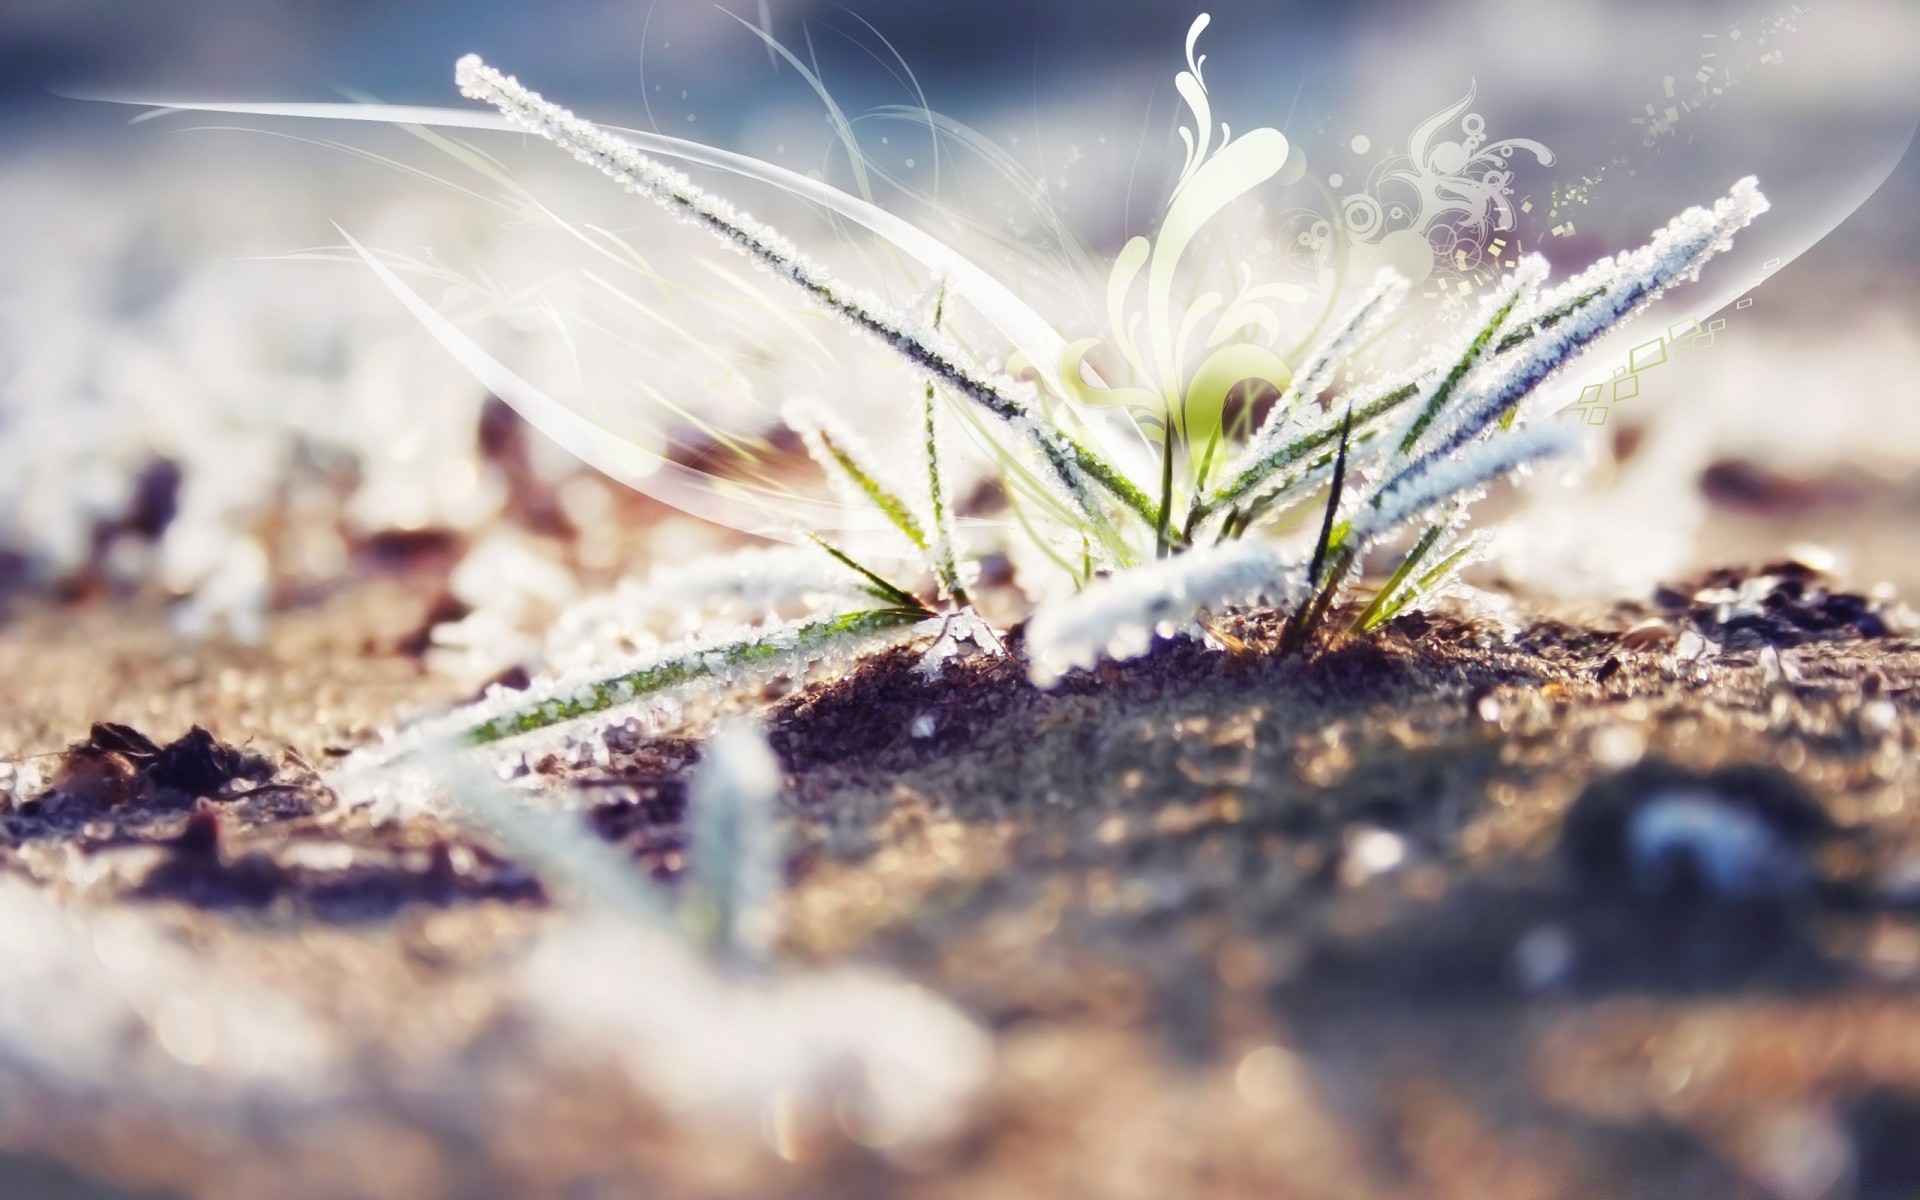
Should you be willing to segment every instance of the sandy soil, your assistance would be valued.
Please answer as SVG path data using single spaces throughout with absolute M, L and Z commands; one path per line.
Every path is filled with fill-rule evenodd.
M 7 1064 L 15 1100 L 0 1110 L 0 1194 L 48 1196 L 1454 1196 L 1458 1197 L 1920 1194 L 1920 645 L 1874 604 L 1791 566 L 1772 571 L 1758 614 L 1728 620 L 1716 601 L 1756 572 L 1695 580 L 1607 612 L 1404 618 L 1376 639 L 1283 658 L 1271 614 L 1244 613 L 1224 627 L 1231 653 L 1181 643 L 1038 693 L 1015 661 L 974 658 L 929 681 L 902 652 L 778 701 L 770 730 L 787 772 L 792 861 L 781 956 L 796 963 L 880 963 L 949 997 L 993 1035 L 994 1074 L 958 1134 L 910 1152 L 863 1145 L 858 1129 L 824 1116 L 732 1131 L 672 1118 L 612 1066 L 557 1068 L 513 1016 L 501 980 L 560 905 L 521 865 L 430 817 L 382 826 L 336 807 L 312 771 L 395 712 L 459 700 L 406 650 L 432 599 L 404 582 L 367 583 L 285 616 L 258 650 L 177 643 L 152 611 L 24 605 L 0 632 L 0 751 L 50 753 L 121 723 L 61 758 L 56 791 L 5 812 L 0 867 L 84 913 L 136 908 L 161 920 L 207 970 L 243 972 L 298 996 L 351 1052 L 345 1101 L 244 1115 L 71 1087 Z M 678 872 L 690 738 L 631 743 L 604 766 L 566 773 L 597 797 L 586 824 L 667 881 Z M 1673 794 L 1700 796 L 1767 840 L 1750 895 L 1721 885 L 1707 856 L 1634 857 L 1638 814 Z M 173 742 L 197 723 L 219 739 Z

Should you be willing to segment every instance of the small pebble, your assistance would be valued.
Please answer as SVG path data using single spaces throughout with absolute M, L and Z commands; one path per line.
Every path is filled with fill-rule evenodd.
M 1813 846 L 1837 831 L 1830 818 L 1786 773 L 1769 768 L 1740 766 L 1702 774 L 1655 760 L 1647 760 L 1590 786 L 1570 810 L 1561 833 L 1561 850 L 1571 867 L 1592 887 L 1650 897 L 1691 896 L 1735 903 L 1779 900 L 1804 893 L 1815 881 Z
M 1893 729 L 1897 721 L 1898 713 L 1892 701 L 1882 698 L 1871 700 L 1861 706 L 1858 715 L 1859 727 L 1865 732 L 1871 734 L 1883 734 Z
M 1544 992 L 1561 986 L 1569 979 L 1575 960 L 1575 945 L 1567 931 L 1557 925 L 1543 925 L 1528 932 L 1514 946 L 1512 961 L 1514 974 L 1523 988 L 1530 992 Z
M 1705 638 L 1692 628 L 1681 633 L 1672 655 L 1676 661 L 1697 663 L 1706 661 L 1717 655 L 1720 649 L 1719 645 Z
M 1364 826 L 1354 826 L 1346 832 L 1345 849 L 1340 868 L 1341 881 L 1349 886 L 1358 886 L 1373 878 L 1397 869 L 1405 863 L 1409 855 L 1407 842 L 1398 835 L 1385 830 Z
M 1735 899 L 1795 892 L 1806 882 L 1809 868 L 1797 849 L 1753 812 L 1737 808 L 1710 792 L 1678 791 L 1651 798 L 1633 819 L 1628 830 L 1629 850 L 1637 883 L 1645 891 L 1656 893 L 1670 889 L 1674 872 L 1689 871 L 1717 894 Z
M 1595 731 L 1590 740 L 1589 751 L 1595 763 L 1608 770 L 1620 770 L 1638 763 L 1646 751 L 1646 739 L 1643 733 L 1630 725 L 1609 725 Z

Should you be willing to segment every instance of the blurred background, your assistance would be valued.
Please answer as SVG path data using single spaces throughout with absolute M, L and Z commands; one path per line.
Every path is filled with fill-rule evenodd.
M 357 264 L 261 259 L 340 248 L 336 224 L 389 250 L 527 265 L 506 224 L 432 181 L 376 160 L 392 131 L 344 123 L 180 114 L 129 124 L 139 110 L 72 97 L 291 102 L 353 98 L 457 106 L 450 63 L 472 49 L 590 115 L 741 151 L 854 189 L 861 182 L 804 65 L 851 123 L 884 203 L 911 214 L 930 191 L 1007 243 L 1039 241 L 1030 197 L 1008 192 L 1008 163 L 1025 173 L 1096 275 L 1016 283 L 1071 337 L 1097 320 L 1098 267 L 1132 234 L 1150 233 L 1181 162 L 1174 77 L 1198 6 L 1162 3 L 741 0 L 729 7 L 675 0 L 567 4 L 260 0 L 153 5 L 9 0 L 0 13 L 0 572 L 14 591 L 157 598 L 190 630 L 256 636 L 264 616 L 364 567 L 371 548 L 430 535 L 488 566 L 539 561 L 610 578 L 630 564 L 631 544 L 581 547 L 579 533 L 633 502 L 537 443 L 502 459 L 510 422 Z M 1220 0 L 1201 44 L 1216 122 L 1281 127 L 1302 156 L 1326 214 L 1354 220 L 1382 165 L 1465 95 L 1486 139 L 1524 139 L 1512 163 L 1510 241 L 1570 269 L 1632 244 L 1675 212 L 1757 172 L 1777 209 L 1687 303 L 1646 326 L 1668 344 L 1648 369 L 1597 355 L 1562 388 L 1594 425 L 1602 465 L 1576 493 L 1558 493 L 1514 529 L 1495 568 L 1514 584 L 1562 594 L 1617 596 L 1684 569 L 1817 543 L 1860 583 L 1920 584 L 1908 530 L 1920 507 L 1920 405 L 1914 405 L 1920 171 L 1910 159 L 1920 12 L 1904 0 L 1453 2 Z M 1006 157 L 998 165 L 951 145 L 931 161 L 894 105 L 926 106 L 976 131 Z M 561 189 L 602 186 L 537 153 L 529 159 Z M 683 546 L 705 535 L 655 508 L 645 512 Z M 845 232 L 819 222 L 795 235 L 824 246 Z

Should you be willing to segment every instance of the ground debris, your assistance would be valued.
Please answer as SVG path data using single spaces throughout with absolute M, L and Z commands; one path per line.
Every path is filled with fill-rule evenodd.
M 1847 638 L 1884 638 L 1892 634 L 1886 603 L 1863 594 L 1841 590 L 1819 569 L 1794 560 L 1780 560 L 1755 569 L 1718 568 L 1695 579 L 1657 589 L 1652 601 L 1669 621 L 1687 621 L 1702 637 L 1737 651 L 1765 646 L 1790 647 L 1813 641 Z
M 148 799 L 161 792 L 181 793 L 189 797 L 223 798 L 237 780 L 261 784 L 272 778 L 276 770 L 266 758 L 221 742 L 199 724 L 171 743 L 161 745 L 130 725 L 107 722 L 94 723 L 86 739 L 72 745 L 64 754 L 48 798 L 95 808 L 106 808 Z
M 208 731 L 197 724 L 177 740 L 162 746 L 131 726 L 113 723 L 96 723 L 85 740 L 72 746 L 68 753 L 70 759 L 96 760 L 120 757 L 136 768 L 136 775 L 154 786 L 182 791 L 197 796 L 213 796 L 234 780 L 261 781 L 271 777 L 274 769 L 265 758 L 220 742 Z

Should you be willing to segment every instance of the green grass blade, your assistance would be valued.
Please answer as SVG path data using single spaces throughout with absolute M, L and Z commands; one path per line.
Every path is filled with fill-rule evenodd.
M 1603 294 L 1604 289 L 1595 289 L 1576 296 L 1528 322 L 1522 327 L 1507 334 L 1498 344 L 1497 352 L 1502 353 L 1518 348 L 1538 332 L 1549 328 L 1577 312 Z
M 811 455 L 830 476 L 837 472 L 854 495 L 865 499 L 901 531 L 916 549 L 927 550 L 931 544 L 926 532 L 910 505 L 882 479 L 881 473 L 868 463 L 866 449 L 825 411 L 811 405 L 791 404 L 784 413 L 788 424 L 801 436 Z
M 1390 619 L 1389 605 L 1409 576 L 1433 550 L 1440 541 L 1448 526 L 1443 523 L 1435 523 L 1427 528 L 1401 561 L 1394 572 L 1376 593 L 1373 599 L 1349 627 L 1351 632 L 1367 632 Z
M 1350 406 L 1346 411 L 1322 526 L 1309 567 L 1308 576 L 1308 588 L 1317 586 L 1332 538 L 1344 486 L 1352 426 L 1352 412 Z
M 1345 481 L 1352 426 L 1352 411 L 1350 406 L 1345 415 L 1322 525 L 1308 569 L 1307 586 L 1310 592 L 1320 585 L 1323 570 L 1329 566 L 1329 554 L 1336 544 L 1336 524 Z M 1339 580 L 1330 571 L 1329 582 L 1323 594 L 1317 595 L 1299 610 L 1282 639 L 1282 652 L 1292 651 L 1302 645 L 1331 602 L 1331 596 Z M 1352 555 L 1341 555 L 1339 572 L 1343 574 Z
M 630 671 L 603 678 L 502 713 L 467 730 L 459 739 L 469 745 L 485 745 L 610 710 L 669 691 L 676 687 L 771 665 L 785 658 L 814 655 L 845 641 L 924 620 L 928 614 L 917 606 L 912 609 L 877 609 L 848 613 L 772 630 L 761 630 L 726 643 L 698 645 Z
M 1278 475 L 1334 445 L 1341 438 L 1341 425 L 1330 421 L 1276 448 L 1273 452 L 1246 468 L 1195 504 L 1187 522 L 1189 533 L 1210 515 L 1237 504 L 1260 491 Z M 1419 394 L 1419 383 L 1414 381 L 1390 389 L 1353 410 L 1354 427 L 1363 429 L 1377 422 Z
M 815 544 L 836 560 L 864 579 L 868 589 L 878 598 L 904 609 L 917 610 L 923 617 L 932 615 L 919 599 L 858 562 L 841 550 L 812 532 L 801 530 L 802 535 Z
M 1484 540 L 1474 540 L 1458 548 L 1404 589 L 1384 608 L 1370 629 L 1386 623 L 1462 570 L 1484 545 Z
M 968 606 L 970 601 L 961 579 L 956 555 L 953 516 L 941 467 L 939 444 L 940 440 L 939 402 L 935 386 L 929 381 L 924 388 L 923 423 L 932 531 L 932 555 L 935 572 L 953 604 L 962 607 Z
M 1432 393 L 1409 425 L 1398 448 L 1399 453 L 1404 454 L 1411 450 L 1421 435 L 1445 409 L 1460 384 L 1481 360 L 1505 327 L 1517 305 L 1527 297 L 1528 288 L 1517 286 L 1498 305 L 1449 372 L 1437 382 Z

